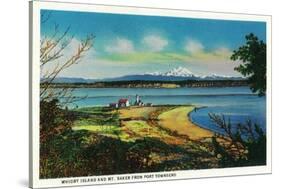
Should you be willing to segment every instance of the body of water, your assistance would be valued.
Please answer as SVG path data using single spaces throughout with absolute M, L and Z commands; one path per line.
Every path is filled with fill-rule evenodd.
M 91 106 L 107 106 L 109 103 L 116 102 L 121 98 L 128 98 L 132 104 L 135 100 L 135 95 L 138 94 L 144 103 L 152 103 L 156 105 L 165 104 L 187 104 L 205 107 L 192 112 L 190 115 L 191 120 L 202 127 L 210 129 L 217 132 L 222 132 L 210 119 L 208 113 L 222 114 L 234 124 L 240 123 L 244 123 L 249 119 L 254 123 L 259 124 L 265 131 L 266 119 L 266 97 L 259 97 L 251 92 L 248 87 L 226 87 L 224 88 L 176 88 L 170 89 L 158 88 L 79 88 L 74 90 L 73 95 L 77 97 L 87 97 L 77 102 L 74 106 L 82 107 Z

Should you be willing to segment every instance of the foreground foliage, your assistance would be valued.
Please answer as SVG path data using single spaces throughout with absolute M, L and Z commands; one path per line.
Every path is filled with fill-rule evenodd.
M 206 138 L 196 141 L 165 128 L 159 127 L 157 119 L 158 115 L 165 111 L 176 108 L 172 106 L 162 106 L 155 108 L 149 114 L 140 110 L 132 116 L 125 109 L 120 115 L 116 110 L 108 108 L 84 108 L 73 110 L 62 109 L 56 99 L 51 101 L 41 101 L 40 106 L 40 178 L 56 178 L 116 174 L 181 170 L 215 168 L 233 166 L 256 165 L 262 164 L 264 160 L 262 156 L 264 152 L 261 147 L 266 143 L 255 135 L 254 138 L 247 137 L 247 140 L 240 138 L 235 135 L 231 134 L 233 143 L 243 150 L 242 156 L 238 156 L 221 145 L 221 141 L 217 140 L 220 137 L 214 138 Z M 248 152 L 244 155 L 247 148 Z
M 71 111 L 62 109 L 58 104 L 58 101 L 54 100 L 49 102 L 41 101 L 40 140 L 40 178 L 57 178 L 79 176 L 130 173 L 162 171 L 207 168 L 217 166 L 215 157 L 204 147 L 200 144 L 189 140 L 185 137 L 180 138 L 177 134 L 157 127 L 156 125 L 152 126 L 143 121 L 129 120 L 124 124 L 116 113 L 110 109 L 102 108 L 83 108 L 79 110 Z M 83 130 L 72 130 L 74 124 L 86 124 L 95 129 L 91 131 Z M 174 139 L 181 141 L 186 141 L 184 145 L 175 145 L 164 142 L 165 140 L 174 141 Z M 127 132 L 132 132 L 127 136 L 122 133 L 122 128 Z M 97 129 L 95 125 L 98 125 Z
M 210 119 L 219 127 L 225 132 L 226 136 L 225 138 L 231 142 L 227 145 L 222 145 L 217 139 L 217 137 L 213 137 L 212 141 L 214 145 L 215 149 L 215 153 L 218 158 L 219 156 L 219 162 L 222 167 L 231 166 L 237 167 L 238 166 L 245 166 L 266 165 L 266 136 L 265 134 L 259 125 L 253 123 L 249 119 L 245 124 L 240 123 L 235 126 L 231 123 L 230 119 L 226 120 L 225 115 L 209 114 Z

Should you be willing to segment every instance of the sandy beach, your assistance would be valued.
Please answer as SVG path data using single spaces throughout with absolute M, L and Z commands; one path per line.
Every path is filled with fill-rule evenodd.
M 190 139 L 195 140 L 211 137 L 214 135 L 212 132 L 206 129 L 200 127 L 191 122 L 188 116 L 189 113 L 193 111 L 195 107 L 191 106 L 182 106 L 184 107 L 179 107 L 163 113 L 159 115 L 160 125 L 173 131 L 177 131 L 178 134 L 183 135 L 187 135 Z

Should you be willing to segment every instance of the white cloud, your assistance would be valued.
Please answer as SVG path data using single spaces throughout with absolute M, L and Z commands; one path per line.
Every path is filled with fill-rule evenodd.
M 217 48 L 214 52 L 215 55 L 219 56 L 230 57 L 230 56 L 232 53 L 232 51 L 226 47 L 221 47 Z
M 62 56 L 55 60 L 49 62 L 42 67 L 41 68 L 41 77 L 45 76 L 51 73 L 56 69 L 60 67 L 64 64 L 73 56 L 77 53 L 79 46 L 81 46 L 82 41 L 76 38 L 73 38 L 66 47 L 62 50 L 61 54 Z M 65 73 L 67 73 L 80 67 L 82 67 L 85 69 L 93 64 L 96 57 L 97 52 L 95 51 L 94 46 L 92 48 L 87 51 L 83 53 L 81 59 L 75 64 L 74 64 L 67 68 L 61 71 L 58 76 L 60 77 L 65 75 Z M 51 55 L 60 50 L 62 43 L 61 43 L 48 54 L 52 54 Z M 77 72 L 81 71 L 79 70 L 79 68 Z
M 69 58 L 74 55 L 77 51 L 79 46 L 81 45 L 81 41 L 79 39 L 75 38 L 74 37 L 63 51 L 62 54 L 63 52 L 63 57 L 67 59 L 68 58 Z
M 119 38 L 120 37 L 116 38 L 112 43 L 105 47 L 105 51 L 109 52 L 110 53 L 126 54 L 131 53 L 135 51 L 134 47 L 133 42 L 129 40 L 124 38 Z
M 149 48 L 150 51 L 154 52 L 158 52 L 164 49 L 168 44 L 168 40 L 167 40 L 164 38 L 160 36 L 153 35 L 149 35 L 144 37 L 142 42 L 144 43 L 147 48 Z
M 61 53 L 62 56 L 58 59 L 58 62 L 63 63 L 74 55 L 78 52 L 78 48 L 80 47 L 83 42 L 82 40 L 76 38 L 72 38 L 69 42 L 69 43 Z M 82 56 L 81 61 L 89 57 L 95 56 L 98 53 L 95 51 L 94 44 L 88 51 L 84 52 Z M 62 43 L 61 43 L 49 54 L 51 54 L 60 50 Z
M 62 52 L 62 56 L 63 55 L 58 61 L 60 64 L 64 63 L 68 60 L 78 52 L 78 48 L 81 46 L 82 42 L 82 41 L 76 38 L 73 38 L 67 46 Z M 93 58 L 94 60 L 96 57 L 97 52 L 95 51 L 94 44 L 89 50 L 84 52 L 82 55 L 81 59 L 76 63 L 81 64 L 83 64 L 85 62 L 93 62 Z
M 204 51 L 204 47 L 202 43 L 196 40 L 190 39 L 191 40 L 187 40 L 187 41 L 184 48 L 185 48 L 186 51 L 192 54 L 199 53 L 197 52 L 202 52 Z

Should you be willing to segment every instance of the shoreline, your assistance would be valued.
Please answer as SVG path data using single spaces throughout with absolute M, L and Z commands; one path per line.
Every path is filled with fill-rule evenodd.
M 190 113 L 195 110 L 195 106 L 190 105 L 188 106 L 184 106 L 178 107 L 174 109 L 163 113 L 159 115 L 160 123 L 165 127 L 169 129 L 177 132 L 180 134 L 187 135 L 190 139 L 194 140 L 198 140 L 206 138 L 210 138 L 216 134 L 212 131 L 208 129 L 202 127 L 192 122 L 191 118 L 190 117 Z
M 196 107 L 194 109 L 187 114 L 188 120 L 195 125 L 203 129 L 207 130 L 211 132 L 212 132 L 215 136 L 216 132 L 199 124 L 197 123 L 193 120 L 192 121 L 191 114 L 191 113 L 195 112 L 195 109 L 196 108 L 198 109 L 196 111 L 204 108 L 206 108 L 209 106 L 194 106 Z

